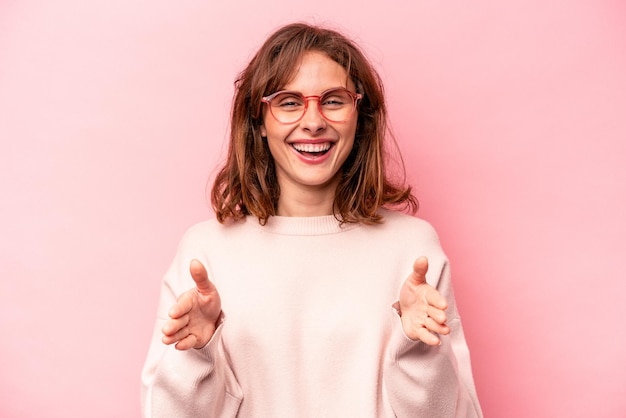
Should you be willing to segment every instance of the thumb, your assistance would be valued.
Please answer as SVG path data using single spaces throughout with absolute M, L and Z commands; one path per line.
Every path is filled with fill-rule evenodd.
M 428 260 L 426 256 L 421 256 L 415 260 L 413 267 L 413 274 L 411 275 L 411 279 L 415 285 L 420 285 L 426 283 L 426 274 L 428 270 Z
M 190 263 L 190 272 L 193 279 L 199 292 L 203 294 L 209 293 L 215 291 L 215 287 L 209 280 L 207 271 L 203 264 L 197 259 L 193 259 Z
M 424 295 L 424 298 L 427 303 L 439 309 L 445 310 L 448 306 L 446 299 L 435 289 L 427 285 L 426 276 L 428 270 L 429 264 L 427 257 L 421 256 L 415 260 L 413 267 L 413 272 L 409 278 L 416 286 L 426 285 L 428 289 Z

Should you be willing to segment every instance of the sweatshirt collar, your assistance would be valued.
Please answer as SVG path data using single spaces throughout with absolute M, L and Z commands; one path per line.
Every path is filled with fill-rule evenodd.
M 248 217 L 247 222 L 254 222 L 265 232 L 284 235 L 326 235 L 344 232 L 360 227 L 360 224 L 350 223 L 341 225 L 339 221 L 332 215 L 326 215 L 328 216 L 298 217 L 272 216 L 267 221 L 266 225 L 262 226 L 258 223 L 258 218 L 251 216 Z

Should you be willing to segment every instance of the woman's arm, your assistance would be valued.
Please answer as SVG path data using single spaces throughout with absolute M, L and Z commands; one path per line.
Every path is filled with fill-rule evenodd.
M 219 295 L 214 285 L 209 281 L 207 272 L 202 263 L 197 260 L 190 261 L 192 253 L 197 252 L 192 235 L 188 232 L 181 242 L 178 253 L 163 281 L 157 319 L 154 329 L 151 344 L 142 374 L 142 412 L 144 417 L 235 417 L 242 398 L 242 392 L 225 356 L 221 335 L 224 322 Z
M 418 259 L 415 264 L 414 271 L 403 286 L 400 299 L 398 312 L 394 312 L 393 327 L 392 334 L 384 369 L 384 382 L 393 410 L 397 417 L 410 417 L 421 416 L 449 418 L 454 417 L 465 418 L 482 417 L 473 381 L 469 353 L 456 307 L 452 290 L 447 262 L 443 264 L 436 289 L 425 283 L 425 270 L 419 268 L 425 264 Z M 407 310 L 411 311 L 414 318 L 407 326 L 403 319 L 407 314 Z M 420 291 L 416 296 L 413 291 L 415 287 Z M 430 332 L 440 333 L 439 338 Z M 396 317 L 402 313 L 401 319 Z

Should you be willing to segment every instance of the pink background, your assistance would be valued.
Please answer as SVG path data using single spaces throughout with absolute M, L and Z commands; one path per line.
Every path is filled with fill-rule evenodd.
M 289 21 L 329 22 L 352 35 L 365 48 L 386 81 L 393 126 L 422 206 L 419 214 L 434 224 L 453 263 L 456 291 L 473 357 L 476 385 L 487 417 L 626 417 L 626 286 L 623 274 L 626 257 L 626 6 L 618 0 L 402 1 L 375 2 L 323 0 L 313 2 L 255 1 L 81 1 L 3 0 L 0 8 L 0 417 L 131 417 L 139 415 L 139 378 L 155 313 L 160 279 L 173 255 L 179 238 L 188 226 L 212 215 L 205 200 L 205 184 L 223 155 L 233 78 L 272 29 Z

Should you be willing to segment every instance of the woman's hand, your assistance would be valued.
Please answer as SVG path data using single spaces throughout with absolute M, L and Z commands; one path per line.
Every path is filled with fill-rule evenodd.
M 447 319 L 445 312 L 448 306 L 446 299 L 433 287 L 426 283 L 426 273 L 428 269 L 428 259 L 420 256 L 414 263 L 412 272 L 406 280 L 400 291 L 399 303 L 402 326 L 405 333 L 412 340 L 419 340 L 429 345 L 441 345 L 440 339 L 434 334 L 446 335 L 451 331 L 446 324 Z
M 216 288 L 210 281 L 206 270 L 200 261 L 193 259 L 190 264 L 190 273 L 197 286 L 183 293 L 169 312 L 170 319 L 166 322 L 162 329 L 163 335 L 162 342 L 168 345 L 176 343 L 175 347 L 180 350 L 185 350 L 204 347 L 212 337 L 217 327 L 217 322 L 221 313 L 221 302 L 219 294 Z

